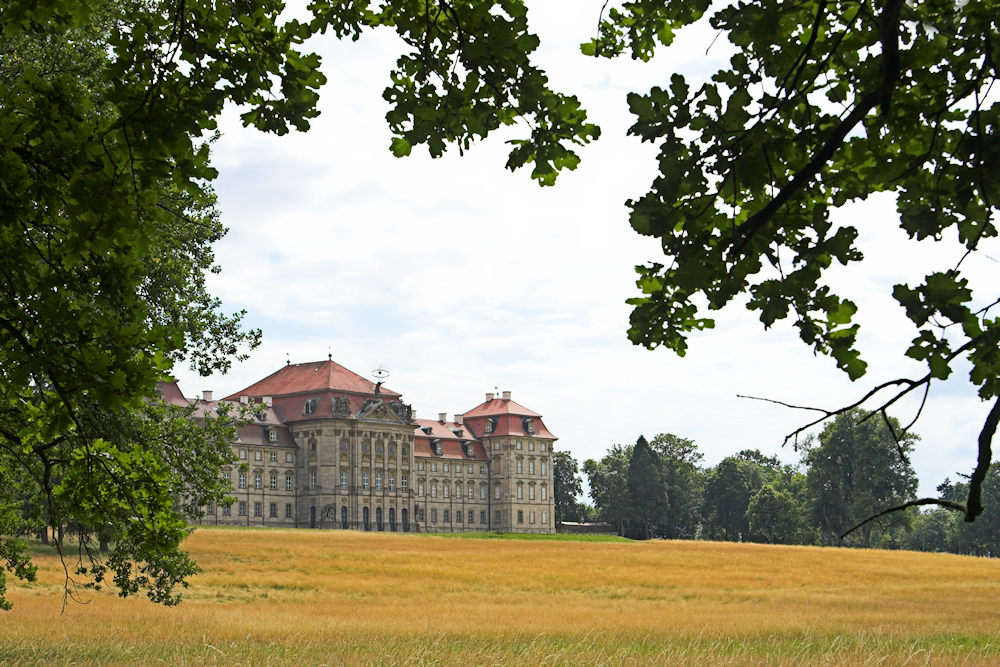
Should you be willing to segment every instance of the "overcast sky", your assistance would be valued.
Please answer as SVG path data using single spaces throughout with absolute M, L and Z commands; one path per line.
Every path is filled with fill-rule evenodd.
M 728 46 L 705 28 L 690 31 L 651 64 L 597 61 L 579 55 L 578 45 L 594 32 L 601 1 L 547 0 L 532 9 L 531 24 L 543 41 L 537 57 L 556 89 L 576 94 L 603 131 L 601 140 L 581 150 L 582 165 L 547 189 L 533 184 L 527 170 L 505 171 L 508 139 L 524 128 L 498 134 L 459 156 L 456 149 L 434 161 L 419 146 L 409 158 L 393 158 L 381 94 L 401 46 L 391 33 L 369 33 L 358 42 L 341 44 L 329 37 L 310 44 L 323 56 L 322 114 L 308 133 L 276 137 L 241 128 L 235 109 L 227 113 L 213 154 L 220 175 L 215 185 L 228 235 L 216 248 L 222 275 L 210 277 L 210 286 L 229 310 L 247 309 L 249 325 L 263 329 L 263 345 L 227 375 L 201 379 L 183 367 L 174 370 L 189 398 L 209 388 L 225 396 L 279 369 L 285 363 L 332 359 L 367 377 L 380 365 L 391 373 L 386 383 L 425 417 L 468 411 L 483 400 L 485 392 L 511 390 L 516 401 L 542 414 L 546 425 L 578 460 L 601 456 L 610 445 L 667 432 L 694 439 L 710 465 L 744 448 L 756 448 L 794 463 L 799 454 L 780 444 L 787 433 L 810 420 L 812 414 L 736 397 L 743 393 L 829 409 L 850 402 L 880 380 L 921 374 L 921 368 L 901 357 L 914 333 L 890 295 L 892 283 L 916 280 L 930 268 L 952 267 L 960 254 L 955 243 L 904 244 L 891 198 L 880 198 L 839 211 L 836 219 L 859 225 L 865 263 L 831 272 L 830 283 L 860 306 L 862 352 L 871 370 L 854 384 L 827 358 L 815 358 L 786 323 L 766 332 L 755 316 L 737 305 L 718 314 L 716 329 L 691 336 L 687 357 L 634 347 L 627 339 L 628 297 L 636 295 L 634 265 L 661 259 L 657 243 L 632 232 L 624 201 L 644 195 L 655 172 L 655 147 L 625 135 L 631 122 L 624 95 L 666 83 L 675 71 L 698 83 L 728 59 Z M 978 430 L 988 410 L 976 397 L 963 368 L 952 381 L 936 387 L 916 429 L 922 439 L 913 458 L 924 496 L 947 476 L 972 471 Z M 980 285 L 993 285 L 1000 251 L 993 245 L 963 265 Z M 910 400 L 895 415 L 907 423 L 917 407 Z

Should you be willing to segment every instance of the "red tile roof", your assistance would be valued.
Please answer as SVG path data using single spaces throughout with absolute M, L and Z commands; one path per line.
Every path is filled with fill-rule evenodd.
M 436 420 L 417 419 L 417 426 L 414 431 L 414 455 L 424 457 L 484 461 L 488 460 L 484 446 L 475 439 L 468 426 L 454 422 L 443 422 Z M 436 454 L 431 446 L 431 439 L 438 440 L 442 450 L 440 455 Z M 462 443 L 472 444 L 473 457 L 468 457 Z M 423 429 L 430 428 L 429 434 Z M 454 432 L 461 431 L 461 436 Z
M 510 399 L 498 399 L 494 398 L 483 403 L 470 410 L 462 416 L 466 418 L 480 416 L 489 416 L 505 414 L 533 417 L 541 417 L 541 415 L 530 410 Z
M 375 384 L 361 376 L 331 360 L 287 365 L 263 379 L 229 396 L 224 400 L 235 400 L 244 395 L 253 397 L 276 396 L 322 391 L 337 391 L 371 395 L 375 395 Z M 399 398 L 400 394 L 381 386 L 380 391 L 382 396 Z

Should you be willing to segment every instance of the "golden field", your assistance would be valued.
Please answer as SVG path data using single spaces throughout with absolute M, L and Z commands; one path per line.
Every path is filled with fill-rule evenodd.
M 702 542 L 585 542 L 554 540 L 473 539 L 377 533 L 199 528 L 184 544 L 205 571 L 192 579 L 181 606 L 165 609 L 141 599 L 120 600 L 111 592 L 81 592 L 86 604 L 69 603 L 62 614 L 63 571 L 56 557 L 38 549 L 39 582 L 28 585 L 11 580 L 9 594 L 14 610 L 0 614 L 0 663 L 54 663 L 435 664 L 1000 664 L 1000 560 L 933 554 Z

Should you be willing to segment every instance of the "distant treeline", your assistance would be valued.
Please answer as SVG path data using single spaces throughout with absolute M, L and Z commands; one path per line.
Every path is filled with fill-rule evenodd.
M 715 467 L 702 466 L 702 455 L 692 440 L 665 433 L 648 440 L 641 436 L 634 445 L 613 445 L 601 460 L 586 460 L 581 467 L 567 452 L 555 453 L 555 514 L 558 521 L 600 521 L 614 524 L 622 536 L 637 538 L 701 539 L 789 544 L 817 544 L 949 552 L 986 556 L 1000 555 L 1000 476 L 994 463 L 984 485 L 985 512 L 972 524 L 964 522 L 961 512 L 940 508 L 921 511 L 916 508 L 891 513 L 861 527 L 842 539 L 841 535 L 875 514 L 914 499 L 918 480 L 907 458 L 918 436 L 909 433 L 897 442 L 882 419 L 864 419 L 865 413 L 855 410 L 838 416 L 817 436 L 800 445 L 801 459 L 799 465 L 787 465 L 756 450 L 745 450 L 721 460 Z M 964 503 L 968 484 L 946 479 L 938 488 L 941 499 Z M 583 474 L 589 482 L 592 505 L 580 500 Z M 890 419 L 894 432 L 901 432 L 899 425 Z

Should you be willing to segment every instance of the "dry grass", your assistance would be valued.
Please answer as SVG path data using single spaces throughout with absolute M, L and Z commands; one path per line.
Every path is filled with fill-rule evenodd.
M 0 662 L 120 663 L 143 662 L 300 663 L 627 664 L 640 663 L 751 664 L 824 663 L 992 664 L 1000 661 L 1000 561 L 946 555 L 696 542 L 610 543 L 468 539 L 349 532 L 201 529 L 185 543 L 205 571 L 193 579 L 182 606 L 167 609 L 141 600 L 121 600 L 109 593 L 87 593 L 88 605 L 70 604 L 61 616 L 61 570 L 54 556 L 39 556 L 40 582 L 29 586 L 13 584 L 9 594 L 16 608 L 0 617 Z

